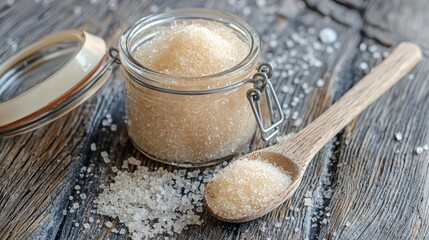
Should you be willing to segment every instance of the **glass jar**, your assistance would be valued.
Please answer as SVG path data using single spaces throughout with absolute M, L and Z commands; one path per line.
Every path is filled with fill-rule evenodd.
M 257 125 L 252 107 L 246 96 L 249 90 L 254 88 L 254 81 L 249 81 L 257 71 L 260 62 L 261 48 L 258 35 L 247 23 L 235 16 L 222 12 L 206 9 L 181 9 L 141 19 L 127 30 L 121 37 L 119 53 L 122 65 L 123 74 L 125 81 L 128 118 L 128 131 L 133 144 L 143 153 L 150 158 L 170 164 L 182 166 L 203 166 L 213 164 L 231 157 L 250 142 L 255 133 Z M 239 64 L 219 73 L 201 77 L 174 77 L 149 69 L 135 59 L 135 52 L 138 47 L 174 25 L 190 21 L 200 24 L 212 22 L 220 23 L 233 30 L 236 35 L 249 46 L 250 51 Z

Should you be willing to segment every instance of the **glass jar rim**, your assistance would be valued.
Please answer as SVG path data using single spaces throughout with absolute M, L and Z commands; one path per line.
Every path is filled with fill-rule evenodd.
M 232 14 L 217 10 L 201 8 L 185 8 L 181 9 L 175 9 L 164 13 L 148 16 L 141 19 L 127 29 L 121 36 L 119 50 L 122 64 L 123 64 L 127 72 L 131 74 L 129 70 L 133 71 L 139 75 L 144 75 L 147 79 L 164 78 L 173 79 L 177 81 L 186 81 L 198 79 L 200 80 L 216 78 L 217 77 L 226 77 L 237 72 L 247 67 L 257 60 L 261 49 L 259 37 L 255 30 L 242 19 Z M 250 49 L 248 55 L 239 63 L 223 71 L 213 74 L 202 76 L 193 77 L 179 76 L 173 76 L 155 71 L 139 63 L 132 55 L 129 44 L 130 44 L 130 39 L 139 33 L 139 31 L 146 27 L 150 28 L 149 24 L 161 21 L 170 21 L 172 22 L 179 19 L 202 19 L 220 22 L 226 24 L 232 28 L 240 31 L 250 40 L 249 45 Z

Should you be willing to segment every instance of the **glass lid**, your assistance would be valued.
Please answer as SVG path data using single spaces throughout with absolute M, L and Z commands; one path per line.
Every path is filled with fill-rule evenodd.
M 57 32 L 45 37 L 25 48 L 0 65 L 0 137 L 12 136 L 33 130 L 53 121 L 69 112 L 81 104 L 96 92 L 110 76 L 113 61 L 109 61 L 107 47 L 104 40 L 96 36 L 80 30 L 68 30 L 61 32 Z

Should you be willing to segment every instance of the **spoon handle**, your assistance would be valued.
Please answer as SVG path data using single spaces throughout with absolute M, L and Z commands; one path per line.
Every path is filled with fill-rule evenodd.
M 284 154 L 296 161 L 299 166 L 305 168 L 318 151 L 340 131 L 372 103 L 410 71 L 422 58 L 421 50 L 418 45 L 408 42 L 404 42 L 399 44 L 387 58 L 374 68 L 350 90 L 318 118 L 298 133 L 283 142 L 284 150 Z M 278 143 L 279 147 L 281 148 L 282 143 Z

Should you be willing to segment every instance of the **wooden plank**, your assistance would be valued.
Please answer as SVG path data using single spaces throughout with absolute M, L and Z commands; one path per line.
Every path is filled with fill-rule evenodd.
M 364 18 L 366 23 L 363 29 L 364 33 L 369 37 L 373 38 L 385 45 L 390 46 L 396 44 L 400 41 L 407 40 L 411 40 L 421 45 L 427 56 L 429 52 L 429 31 L 425 31 L 429 22 L 429 17 L 427 13 L 429 12 L 429 2 L 424 0 L 413 0 L 407 1 L 395 0 L 391 1 L 387 4 L 380 0 L 373 0 L 369 2 Z
M 130 143 L 124 121 L 125 109 L 122 76 L 116 71 L 111 82 L 86 104 L 54 123 L 32 133 L 9 139 L 0 139 L 0 239 L 44 238 L 49 239 L 124 239 L 120 235 L 112 234 L 109 229 L 99 226 L 109 219 L 115 226 L 124 227 L 118 221 L 97 215 L 93 211 L 92 201 L 100 190 L 98 185 L 109 183 L 114 174 L 109 167 L 121 165 L 123 159 L 133 156 L 144 161 L 144 165 L 151 167 L 164 166 L 144 158 Z M 59 2 L 41 3 L 19 1 L 12 7 L 0 7 L 0 23 L 0 32 L 8 38 L 0 38 L 0 60 L 4 60 L 13 53 L 11 46 L 14 41 L 20 47 L 53 31 L 78 27 L 101 36 L 112 46 L 117 45 L 117 40 L 126 27 L 148 13 L 185 6 L 208 7 L 229 11 L 237 14 L 257 29 L 265 43 L 264 56 L 271 60 L 290 51 L 280 43 L 295 34 L 313 27 L 316 35 L 322 27 L 328 26 L 335 29 L 339 35 L 339 49 L 334 49 L 332 54 L 324 52 L 317 56 L 323 63 L 323 67 L 312 69 L 306 77 L 302 69 L 289 76 L 282 76 L 285 66 L 278 64 L 276 69 L 280 74 L 274 84 L 282 102 L 291 105 L 293 97 L 299 97 L 300 89 L 286 94 L 280 91 L 285 84 L 293 86 L 293 80 L 299 78 L 313 86 L 320 77 L 326 79 L 326 87 L 316 88 L 293 108 L 303 119 L 302 125 L 294 126 L 290 119 L 282 127 L 283 133 L 295 132 L 320 114 L 336 99 L 343 94 L 362 73 L 351 71 L 357 67 L 361 58 L 355 57 L 360 39 L 359 26 L 347 20 L 348 13 L 362 23 L 357 11 L 328 1 L 328 8 L 314 5 L 305 10 L 299 0 L 289 1 L 249 3 L 245 1 L 196 1 L 158 2 L 122 1 L 116 4 L 99 1 L 94 4 L 68 0 Z M 219 222 L 204 212 L 202 217 L 206 223 L 201 226 L 193 226 L 175 239 L 265 239 L 269 237 L 276 239 L 312 239 L 330 236 L 336 231 L 342 237 L 351 239 L 373 233 L 378 236 L 401 236 L 410 235 L 407 227 L 415 224 L 415 235 L 417 239 L 427 233 L 427 219 L 423 216 L 427 211 L 427 193 L 422 191 L 426 180 L 423 169 L 427 169 L 421 155 L 418 166 L 412 164 L 413 155 L 404 153 L 407 171 L 403 172 L 394 169 L 394 175 L 389 175 L 389 181 L 398 180 L 401 186 L 407 186 L 411 189 L 407 193 L 414 193 L 426 200 L 421 204 L 416 197 L 405 202 L 405 196 L 396 199 L 395 204 L 402 201 L 409 204 L 402 217 L 408 221 L 406 226 L 389 235 L 384 228 L 397 222 L 393 214 L 373 214 L 373 228 L 344 228 L 345 221 L 358 222 L 359 218 L 353 218 L 356 208 L 346 208 L 358 203 L 342 195 L 356 191 L 364 182 L 381 195 L 383 190 L 394 196 L 396 190 L 386 187 L 378 189 L 371 178 L 372 170 L 381 172 L 388 161 L 379 162 L 376 168 L 358 168 L 374 162 L 354 161 L 350 156 L 356 157 L 356 151 L 378 151 L 368 157 L 390 151 L 389 145 L 376 143 L 380 138 L 380 128 L 375 128 L 368 137 L 363 135 L 375 125 L 358 124 L 359 130 L 348 131 L 337 139 L 354 146 L 330 144 L 316 157 L 307 171 L 305 179 L 293 198 L 272 213 L 258 220 L 242 224 L 227 224 Z M 404 85 L 405 93 L 421 97 L 419 103 L 407 102 L 412 107 L 400 114 L 400 119 L 406 119 L 407 114 L 417 114 L 404 128 L 413 136 L 427 135 L 427 126 L 420 133 L 413 125 L 421 126 L 428 116 L 427 110 L 420 110 L 427 102 L 427 94 L 422 76 L 427 70 L 423 67 L 419 68 L 419 85 Z M 119 131 L 102 130 L 101 122 L 106 113 L 111 113 Z M 398 93 L 383 99 L 388 106 L 401 104 L 390 98 L 403 98 L 404 92 L 400 89 Z M 302 203 L 307 191 L 311 192 L 314 206 L 305 208 Z M 99 154 L 104 150 L 108 151 L 113 163 L 105 164 Z M 364 114 L 382 111 L 385 116 L 390 108 L 384 109 L 380 103 Z M 68 210 L 75 201 L 81 206 L 74 212 L 63 216 L 62 211 Z M 88 175 L 79 176 L 82 166 L 92 166 L 94 171 Z M 326 215 L 326 207 L 332 207 L 330 224 L 322 224 Z M 255 149 L 267 146 L 256 138 L 250 149 Z M 89 196 L 83 200 L 79 198 L 75 185 L 84 187 L 79 191 Z M 304 54 L 308 51 L 305 46 L 294 46 L 298 54 Z M 95 220 L 90 229 L 84 229 L 83 224 L 89 222 L 89 216 Z M 379 199 L 377 195 L 362 202 L 369 205 Z M 93 141 L 99 146 L 96 152 L 90 151 L 89 146 Z M 366 138 L 364 150 L 354 143 Z M 311 219 L 322 210 L 322 214 L 315 223 Z M 333 22 L 318 13 L 330 15 L 337 22 Z M 407 178 L 405 174 L 418 172 L 415 178 Z M 271 39 L 278 39 L 278 45 L 270 45 Z M 418 143 L 406 141 L 402 147 Z M 348 163 L 344 172 L 340 166 L 344 162 Z M 410 221 L 415 214 L 421 220 Z M 322 197 L 333 194 L 332 200 Z M 413 188 L 413 181 L 421 184 Z M 418 204 L 420 208 L 416 210 L 411 209 Z M 351 218 L 344 218 L 347 212 Z M 351 180 L 362 178 L 360 182 Z M 375 203 L 383 204 L 386 200 Z
M 407 77 L 358 118 L 355 123 L 349 126 L 341 137 L 340 151 L 334 154 L 332 174 L 333 195 L 328 205 L 331 210 L 330 222 L 322 228 L 319 237 L 341 239 L 426 239 L 428 232 L 428 208 L 426 187 L 428 182 L 427 171 L 429 156 L 425 153 L 417 155 L 415 151 L 416 147 L 428 144 L 429 122 L 428 104 L 429 100 L 428 81 L 427 76 L 428 60 L 426 59 L 416 68 L 411 77 Z M 397 1 L 386 4 L 380 1 L 371 1 L 365 13 L 365 24 L 363 28 L 365 34 L 388 46 L 404 40 L 416 41 L 426 47 L 427 31 L 419 32 L 428 19 L 421 9 L 427 8 L 427 3 L 416 1 L 406 3 Z M 376 59 L 371 51 L 365 50 L 354 58 L 352 69 L 358 69 L 363 62 L 373 66 L 381 59 Z M 381 45 L 367 39 L 364 43 L 382 54 L 386 49 Z M 393 135 L 398 132 L 402 133 L 404 140 L 398 142 Z M 364 72 L 357 70 L 351 71 L 358 80 Z M 334 231 L 338 234 L 334 237 Z
M 340 151 L 334 155 L 333 181 L 334 193 L 329 204 L 332 216 L 329 223 L 323 227 L 319 237 L 332 238 L 332 230 L 336 229 L 338 239 L 424 239 L 428 232 L 428 214 L 427 191 L 429 158 L 427 152 L 418 155 L 415 151 L 416 147 L 429 143 L 429 110 L 427 106 L 429 102 L 429 90 L 428 78 L 426 74 L 429 62 L 425 59 L 413 73 L 415 78 L 406 77 L 396 86 L 366 111 L 352 124 L 346 129 L 341 137 Z M 394 137 L 397 132 L 403 133 L 403 141 L 397 141 Z M 356 59 L 356 63 L 369 60 L 362 55 Z
M 323 15 L 348 26 L 357 29 L 361 29 L 363 24 L 363 20 L 359 11 L 354 8 L 350 8 L 346 6 L 342 5 L 330 0 L 304 0 L 309 8 L 315 10 Z

